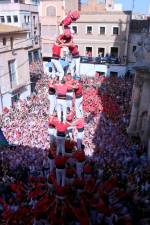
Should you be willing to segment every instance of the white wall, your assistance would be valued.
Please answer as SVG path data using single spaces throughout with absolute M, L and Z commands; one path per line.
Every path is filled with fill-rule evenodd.
M 3 105 L 3 109 L 5 107 L 10 108 L 12 105 L 11 99 L 12 95 L 9 93 L 7 93 L 2 96 Z
M 110 65 L 96 64 L 84 63 L 80 63 L 80 74 L 83 75 L 88 75 L 86 76 L 91 77 L 95 76 L 95 73 L 98 72 L 102 72 L 106 75 L 104 76 L 109 76 L 110 74 L 110 72 L 117 72 L 118 74 L 118 76 L 122 76 L 126 73 L 127 67 L 122 65 Z M 47 63 L 45 62 L 43 62 L 43 65 L 45 73 L 47 73 L 48 72 L 48 68 L 46 66 Z
M 118 76 L 124 76 L 127 70 L 127 66 L 119 65 L 110 65 L 110 67 L 108 69 L 108 75 L 110 75 L 110 72 L 117 72 L 118 74 Z
M 81 63 L 80 66 L 80 73 L 81 75 L 94 76 L 96 72 L 101 72 L 105 73 L 105 76 L 109 76 L 110 74 L 110 72 L 117 72 L 118 74 L 118 76 L 123 76 L 125 74 L 126 70 L 126 66 L 118 65 L 109 65 L 95 64 L 91 64 Z

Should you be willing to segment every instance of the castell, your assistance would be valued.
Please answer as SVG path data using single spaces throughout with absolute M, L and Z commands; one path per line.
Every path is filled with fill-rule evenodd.
M 150 224 L 150 123 L 150 19 L 148 15 L 140 15 L 136 13 L 140 4 L 140 11 L 148 6 L 147 1 L 136 1 L 132 4 L 133 10 L 124 11 L 121 5 L 122 0 L 28 0 L 9 0 L 0 2 L 0 124 L 0 225 L 146 225 Z M 124 1 L 125 7 L 129 6 L 128 1 Z

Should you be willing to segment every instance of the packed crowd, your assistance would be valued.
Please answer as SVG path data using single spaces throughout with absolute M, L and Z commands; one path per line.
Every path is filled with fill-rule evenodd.
M 19 100 L 11 110 L 5 109 L 1 117 L 1 123 L 2 129 L 10 145 L 1 147 L 0 180 L 0 218 L 1 224 L 12 225 L 22 225 L 26 224 L 31 225 L 106 225 L 145 225 L 149 224 L 149 211 L 150 195 L 149 170 L 146 153 L 139 140 L 133 140 L 128 137 L 126 131 L 129 121 L 131 92 L 133 79 L 131 78 L 105 77 L 98 75 L 91 79 L 87 78 L 79 78 L 78 70 L 74 70 L 74 65 L 79 63 L 79 53 L 75 44 L 70 50 L 74 57 L 72 60 L 71 73 L 64 76 L 64 72 L 59 63 L 57 58 L 60 52 L 60 48 L 71 42 L 70 37 L 70 32 L 66 24 L 71 23 L 74 18 L 74 14 L 78 18 L 78 13 L 73 14 L 69 13 L 67 18 L 62 22 L 65 30 L 63 35 L 57 38 L 56 42 L 53 47 L 53 53 L 52 63 L 55 67 L 53 69 L 51 78 L 44 74 L 37 83 L 34 94 L 26 100 Z M 62 39 L 66 42 L 62 45 Z
M 103 105 L 102 95 L 104 91 L 108 91 L 109 97 L 113 99 L 119 108 L 119 112 L 117 120 L 104 111 L 102 105 L 97 113 L 89 110 L 88 106 L 92 95 L 95 102 L 95 90 L 97 90 L 92 79 L 82 79 L 83 91 L 83 104 L 88 111 L 84 111 L 85 123 L 85 134 L 82 147 L 85 152 L 81 151 L 81 155 L 76 155 L 77 148 L 76 143 L 67 139 L 65 144 L 67 149 L 66 168 L 65 185 L 58 185 L 56 175 L 56 167 L 50 174 L 50 162 L 47 163 L 47 159 L 51 161 L 52 152 L 56 155 L 56 146 L 52 145 L 49 149 L 48 121 L 49 117 L 48 82 L 48 78 L 45 74 L 42 79 L 38 81 L 36 88 L 37 95 L 31 97 L 26 100 L 20 100 L 16 107 L 6 112 L 2 116 L 2 127 L 5 135 L 11 144 L 16 144 L 6 148 L 1 148 L 1 158 L 3 167 L 1 171 L 1 192 L 0 205 L 1 219 L 4 224 L 45 224 L 114 224 L 141 224 L 145 225 L 148 224 L 149 196 L 150 187 L 149 180 L 149 172 L 147 164 L 146 155 L 139 143 L 132 142 L 127 135 L 125 128 L 128 124 L 129 116 L 129 100 L 131 92 L 132 80 L 124 78 L 108 78 L 103 80 L 102 77 L 93 78 L 99 81 L 99 88 L 97 93 L 97 97 Z M 77 171 L 79 158 L 81 159 L 83 167 L 82 173 Z M 68 154 L 70 150 L 69 145 L 71 148 L 72 156 Z M 91 95 L 89 96 L 89 87 Z M 97 103 L 94 108 L 97 109 Z

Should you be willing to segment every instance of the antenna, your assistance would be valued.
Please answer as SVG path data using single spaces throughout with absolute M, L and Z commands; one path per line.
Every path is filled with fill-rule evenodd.
M 135 5 L 135 1 L 133 0 L 132 3 L 132 12 L 134 9 Z

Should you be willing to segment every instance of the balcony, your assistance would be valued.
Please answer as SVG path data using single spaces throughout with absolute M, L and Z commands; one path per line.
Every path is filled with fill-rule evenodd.
M 38 5 L 27 4 L 21 3 L 12 3 L 9 1 L 2 1 L 4 2 L 0 2 L 0 11 L 4 12 L 8 11 L 6 12 L 11 11 L 28 11 L 36 13 L 38 13 Z M 2 3 L 4 4 L 1 4 Z
M 86 63 L 99 64 L 121 64 L 121 60 L 119 58 L 110 56 L 108 57 L 104 56 L 106 57 L 91 57 L 81 56 L 81 58 L 80 62 L 82 63 Z

